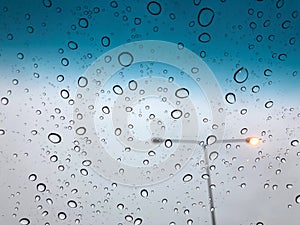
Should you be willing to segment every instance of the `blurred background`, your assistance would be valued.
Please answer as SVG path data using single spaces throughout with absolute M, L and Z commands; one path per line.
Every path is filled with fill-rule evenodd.
M 217 138 L 226 142 L 208 147 L 211 185 L 213 191 L 217 224 L 228 225 L 279 225 L 283 224 L 298 225 L 300 218 L 300 182 L 299 177 L 300 147 L 300 78 L 299 74 L 300 2 L 296 0 L 251 0 L 247 1 L 229 0 L 146 1 L 142 0 L 128 1 L 60 1 L 52 0 L 12 1 L 0 0 L 0 9 L 0 220 L 1 224 L 41 224 L 45 225 L 62 224 L 114 224 L 118 225 L 135 224 L 157 225 L 212 224 L 210 210 L 203 147 L 197 144 L 184 144 L 168 142 L 153 144 L 150 140 L 157 135 L 167 138 L 182 138 L 185 125 L 190 135 L 199 142 L 204 141 L 211 134 L 218 133 Z M 145 56 L 145 52 L 136 50 L 132 59 L 126 52 L 123 64 L 117 51 L 147 40 L 153 40 L 153 52 L 162 49 L 161 58 L 152 61 Z M 161 41 L 173 44 L 179 53 L 178 60 L 199 60 L 199 77 L 194 76 L 173 64 L 166 63 L 172 56 L 170 49 L 160 45 Z M 261 144 L 253 147 L 244 142 L 229 141 L 244 138 L 255 135 L 261 139 Z M 126 182 L 126 170 L 127 166 L 136 184 Z M 115 68 L 114 73 L 105 73 L 107 67 Z M 216 110 L 222 119 L 215 121 Z M 145 62 L 136 62 L 136 58 L 145 58 Z M 174 161 L 171 167 L 167 163 L 169 159 Z M 114 64 L 117 57 L 121 65 Z

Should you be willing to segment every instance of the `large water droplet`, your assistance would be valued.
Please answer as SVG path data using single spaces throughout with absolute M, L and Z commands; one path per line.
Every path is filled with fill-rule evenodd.
M 56 133 L 50 133 L 48 136 L 48 138 L 50 141 L 51 142 L 55 144 L 56 144 L 60 143 L 62 139 L 60 135 Z
M 102 112 L 106 114 L 109 114 L 110 112 L 110 110 L 108 106 L 104 106 L 103 108 L 102 106 Z
M 198 16 L 198 24 L 203 27 L 205 27 L 209 26 L 212 22 L 214 18 L 215 15 L 213 10 L 209 8 L 203 8 L 199 11 Z
M 143 221 L 141 218 L 136 218 L 134 221 L 134 225 L 141 225 Z
M 126 67 L 130 66 L 133 62 L 134 60 L 133 55 L 129 52 L 122 52 L 122 53 L 118 55 L 118 58 L 119 64 L 125 67 Z
M 241 83 L 245 82 L 248 78 L 248 70 L 246 68 L 242 67 L 241 68 L 237 70 L 234 74 L 234 79 L 237 83 Z
M 8 98 L 4 97 L 1 98 L 1 102 L 3 105 L 7 105 L 9 102 Z
M 190 174 L 186 174 L 183 178 L 184 183 L 185 182 L 188 182 L 192 180 L 193 178 L 194 177 Z
M 300 195 L 298 195 L 297 197 L 296 195 L 295 202 L 298 204 L 300 204 Z
M 133 91 L 136 90 L 138 85 L 136 81 L 134 80 L 130 80 L 132 81 L 129 81 L 128 85 L 129 89 Z

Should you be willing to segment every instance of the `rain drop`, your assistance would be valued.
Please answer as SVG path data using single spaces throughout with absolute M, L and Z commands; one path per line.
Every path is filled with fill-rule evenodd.
M 169 148 L 172 147 L 172 143 L 173 144 L 171 139 L 166 139 L 165 142 L 165 147 Z
M 295 147 L 299 144 L 299 141 L 297 140 L 292 140 L 291 143 L 292 146 Z
M 84 135 L 86 132 L 86 128 L 84 127 L 80 127 L 76 129 L 76 134 L 80 135 Z
M 82 28 L 87 28 L 89 24 L 87 19 L 85 18 L 80 18 L 78 22 L 78 25 Z
M 186 174 L 183 178 L 184 183 L 185 182 L 188 182 L 192 180 L 193 178 L 194 177 L 190 174 Z
M 20 224 L 23 225 L 29 225 L 30 224 L 30 220 L 27 218 L 21 218 L 19 221 Z
M 38 183 L 36 187 L 39 192 L 44 192 L 46 189 L 46 185 L 43 183 L 39 183 L 39 185 Z
M 67 202 L 67 205 L 71 208 L 76 208 L 77 207 L 77 203 L 73 200 L 71 200 Z
M 142 224 L 143 220 L 140 218 L 136 218 L 134 221 L 134 225 L 138 225 Z
M 236 97 L 234 93 L 227 93 L 225 97 L 225 100 L 230 104 L 234 104 L 236 101 Z
M 67 217 L 66 213 L 62 212 L 59 212 L 58 214 L 58 218 L 61 220 L 65 220 Z
M 122 66 L 127 67 L 131 65 L 133 63 L 134 59 L 132 54 L 128 52 L 123 52 L 119 54 L 118 57 L 119 64 Z
M 181 89 L 177 89 L 175 93 L 175 96 L 182 99 L 183 98 L 187 98 L 189 95 L 189 90 L 185 88 L 179 88 Z
M 209 8 L 203 8 L 199 11 L 198 16 L 198 24 L 203 27 L 205 27 L 209 26 L 212 22 L 214 18 L 215 15 L 213 10 Z
M 271 108 L 273 105 L 273 101 L 269 101 L 265 103 L 265 107 L 267 108 Z
M 140 192 L 141 196 L 145 198 L 149 197 L 148 196 L 148 191 L 146 189 L 142 189 Z
M 176 109 L 172 111 L 171 114 L 172 118 L 177 119 L 179 119 L 182 115 L 183 114 L 181 110 L 177 109 Z
M 65 99 L 69 98 L 69 94 L 68 90 L 64 89 L 62 90 L 61 90 L 60 94 L 63 99 Z
M 110 108 L 109 110 L 108 106 L 104 106 L 103 108 L 102 106 L 102 112 L 106 114 L 109 114 L 110 112 Z
M 9 102 L 8 98 L 4 97 L 1 98 L 1 102 L 3 105 L 7 105 Z
M 81 76 L 80 78 L 79 76 L 78 82 L 78 86 L 82 88 L 87 86 L 88 82 L 88 79 L 85 77 Z
M 50 133 L 48 136 L 48 138 L 50 141 L 51 142 L 54 144 L 56 144 L 60 143 L 62 139 L 60 135 L 56 133 Z
M 132 81 L 129 81 L 128 85 L 129 89 L 133 91 L 137 89 L 137 82 L 134 80 L 130 80 Z
M 30 174 L 28 178 L 30 181 L 35 181 L 37 179 L 37 175 L 35 174 Z
M 209 158 L 210 160 L 214 160 L 217 159 L 219 154 L 217 153 L 219 152 L 214 151 L 209 154 Z
M 217 137 L 215 135 L 211 135 L 207 137 L 206 141 L 206 145 L 211 145 L 215 143 L 217 141 Z
M 118 95 L 122 95 L 123 94 L 123 90 L 121 86 L 119 85 L 115 85 L 113 88 L 113 92 Z
M 300 195 L 298 195 L 297 197 L 296 195 L 295 202 L 298 204 L 300 204 Z
M 237 83 L 241 83 L 245 82 L 248 78 L 248 70 L 246 68 L 242 67 L 241 68 L 237 70 L 234 74 L 234 79 Z

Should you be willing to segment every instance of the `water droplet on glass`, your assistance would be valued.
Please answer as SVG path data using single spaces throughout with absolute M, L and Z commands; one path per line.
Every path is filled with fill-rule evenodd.
M 215 135 L 211 135 L 207 137 L 206 142 L 207 145 L 211 145 L 215 143 L 217 141 L 217 137 Z
M 69 41 L 68 43 L 68 47 L 72 50 L 76 50 L 78 48 L 78 44 L 77 43 L 73 41 Z
M 252 87 L 252 92 L 254 93 L 258 93 L 260 91 L 260 87 L 257 85 L 256 85 Z
M 56 144 L 60 143 L 62 139 L 60 135 L 56 133 L 50 133 L 48 136 L 48 138 L 50 141 L 51 142 L 55 144 Z
M 213 10 L 209 8 L 203 8 L 199 11 L 198 16 L 198 24 L 203 27 L 205 27 L 209 26 L 212 22 L 214 18 L 215 15 Z
M 209 158 L 210 160 L 214 160 L 217 159 L 219 154 L 217 153 L 219 152 L 214 151 L 209 154 Z
M 76 129 L 76 134 L 80 135 L 84 135 L 86 132 L 86 128 L 84 127 L 80 127 Z
M 119 64 L 122 66 L 127 67 L 131 65 L 133 63 L 134 59 L 132 54 L 128 52 L 123 52 L 119 54 L 118 57 Z
M 264 75 L 267 76 L 267 77 L 272 75 L 272 70 L 268 69 L 267 68 L 264 72 Z
M 134 218 L 130 215 L 126 215 L 125 218 L 126 221 L 131 222 L 133 219 Z
M 124 209 L 124 205 L 121 203 L 120 202 L 117 206 L 118 209 L 123 210 Z
M 122 95 L 123 94 L 123 90 L 121 86 L 119 85 L 115 85 L 113 88 L 113 92 L 118 95 Z
M 3 105 L 7 105 L 9 102 L 8 98 L 4 97 L 1 98 L 1 102 Z
M 1 129 L 0 130 L 0 135 L 4 135 L 5 134 L 5 130 Z
M 155 16 L 160 14 L 162 9 L 160 3 L 159 3 L 155 1 L 150 1 L 147 6 L 147 9 L 150 14 Z
M 190 174 L 186 174 L 183 178 L 184 183 L 185 182 L 188 182 L 192 180 L 193 178 L 194 177 Z
M 171 139 L 166 139 L 165 142 L 165 147 L 169 148 L 172 147 L 172 143 L 173 144 Z
M 201 34 L 200 34 L 198 38 L 198 40 L 202 43 L 208 43 L 211 39 L 211 37 L 209 33 L 205 32 Z
M 248 78 L 248 70 L 246 68 L 242 67 L 241 68 L 237 70 L 234 74 L 234 79 L 237 83 L 241 83 L 245 82 Z
M 103 108 L 102 106 L 102 112 L 106 114 L 109 114 L 110 112 L 110 110 L 108 106 L 104 106 Z
M 110 44 L 110 38 L 106 36 L 103 36 L 101 39 L 101 43 L 103 47 L 108 47 Z
M 141 196 L 145 198 L 149 197 L 148 196 L 148 191 L 146 189 L 142 189 L 140 192 Z
M 136 218 L 134 221 L 134 225 L 141 225 L 143 221 L 141 218 Z
M 27 218 L 21 218 L 19 221 L 20 224 L 23 225 L 29 225 L 30 224 L 30 220 Z
M 81 76 L 80 78 L 79 76 L 78 82 L 78 86 L 82 88 L 87 86 L 88 82 L 88 79 L 85 77 Z
M 298 204 L 300 204 L 300 195 L 298 195 L 297 197 L 296 195 L 295 202 Z
M 78 22 L 78 25 L 82 28 L 87 28 L 89 24 L 87 19 L 85 18 L 80 18 Z
M 73 200 L 71 200 L 67 202 L 67 205 L 71 208 L 76 208 L 77 207 L 77 203 Z
M 88 175 L 88 171 L 87 170 L 83 168 L 84 169 L 80 169 L 80 173 L 84 176 L 87 176 Z
M 35 181 L 37 179 L 37 175 L 35 174 L 30 174 L 28 178 L 30 181 Z
M 225 97 L 225 100 L 230 104 L 234 104 L 236 101 L 236 97 L 234 93 L 227 93 Z
M 187 98 L 189 95 L 189 90 L 185 88 L 180 88 L 175 91 L 175 96 L 182 99 L 183 98 Z
M 265 103 L 265 107 L 267 108 L 271 108 L 273 105 L 273 101 L 269 101 Z
M 172 111 L 171 114 L 172 118 L 177 119 L 179 119 L 182 115 L 183 114 L 181 110 L 177 109 L 176 109 Z
M 242 135 L 246 134 L 248 131 L 248 129 L 246 128 L 242 128 L 240 132 Z
M 38 183 L 36 187 L 39 192 L 44 192 L 46 189 L 46 185 L 43 183 L 39 183 L 39 185 Z
M 129 81 L 128 85 L 129 89 L 133 91 L 136 90 L 138 85 L 136 81 L 134 80 L 130 80 L 132 81 Z
M 297 140 L 292 140 L 291 143 L 292 146 L 295 147 L 299 144 L 299 141 Z
M 90 166 L 92 163 L 92 161 L 90 160 L 84 160 L 82 163 L 82 165 L 86 166 Z
M 61 90 L 60 94 L 63 99 L 65 99 L 69 98 L 69 94 L 68 90 L 64 89 L 62 90 Z
M 65 220 L 67 217 L 66 213 L 62 212 L 59 212 L 58 214 L 58 218 L 61 220 Z
M 116 128 L 114 133 L 115 133 L 116 136 L 120 136 L 122 132 L 121 128 Z

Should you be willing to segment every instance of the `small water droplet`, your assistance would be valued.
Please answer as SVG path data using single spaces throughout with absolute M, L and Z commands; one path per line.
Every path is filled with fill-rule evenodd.
M 86 128 L 84 127 L 80 127 L 76 129 L 76 134 L 80 135 L 84 135 L 86 132 Z
M 177 119 L 179 119 L 182 115 L 183 114 L 181 110 L 177 109 L 176 109 L 172 111 L 171 114 L 172 118 Z
M 30 220 L 27 218 L 21 218 L 19 221 L 20 224 L 23 225 L 29 225 L 30 224 Z
M 273 101 L 269 101 L 265 103 L 265 107 L 267 108 L 271 108 L 273 105 Z
M 37 175 L 35 174 L 30 174 L 28 178 L 30 181 L 35 181 L 37 179 Z
M 189 95 L 189 90 L 185 88 L 180 88 L 175 91 L 175 96 L 182 99 L 185 98 L 187 98 Z
M 217 137 L 214 135 L 209 135 L 206 140 L 206 144 L 208 145 L 212 145 L 213 144 L 217 141 Z
M 103 108 L 102 106 L 102 112 L 106 114 L 109 114 L 110 112 L 110 110 L 108 106 L 104 106 Z
M 237 83 L 241 83 L 245 82 L 248 78 L 248 70 L 246 68 L 242 67 L 241 68 L 237 70 L 234 74 L 234 79 Z
M 141 196 L 145 198 L 149 197 L 148 196 L 148 191 L 146 189 L 142 189 L 140 192 Z
M 136 90 L 138 85 L 136 81 L 134 80 L 130 80 L 132 81 L 129 81 L 128 85 L 129 89 L 133 91 Z
M 118 209 L 123 210 L 124 209 L 124 205 L 121 203 L 120 202 L 117 206 Z
M 169 148 L 172 147 L 172 143 L 173 144 L 171 139 L 166 139 L 165 142 L 165 147 Z
M 234 93 L 227 93 L 225 96 L 225 100 L 230 104 L 234 104 L 236 101 L 236 97 Z
M 192 180 L 193 178 L 194 177 L 190 174 L 186 174 L 183 178 L 184 183 L 185 182 L 188 182 Z
M 296 195 L 295 202 L 298 204 L 300 204 L 300 195 L 298 195 L 297 197 Z
M 141 218 L 136 218 L 134 221 L 134 225 L 141 225 L 143 221 Z
M 64 212 L 59 212 L 58 214 L 58 218 L 61 220 L 65 220 L 67 217 L 66 213 Z
M 214 151 L 209 154 L 209 158 L 210 160 L 214 160 L 217 159 L 219 154 L 217 153 L 219 152 Z
M 79 76 L 78 82 L 78 86 L 82 88 L 86 87 L 88 83 L 88 79 L 85 77 L 81 76 L 80 78 Z
M 38 183 L 36 187 L 39 192 L 44 192 L 46 189 L 46 185 L 43 183 L 39 183 L 39 185 Z
M 7 105 L 9 102 L 8 98 L 4 97 L 1 98 L 1 102 L 3 105 Z
M 80 169 L 80 173 L 84 176 L 87 176 L 88 175 L 88 171 L 84 168 L 82 169 Z
M 120 85 L 116 85 L 114 86 L 113 87 L 113 92 L 118 95 L 122 95 L 123 94 L 123 90 L 121 86 Z
M 48 138 L 50 141 L 51 142 L 54 144 L 56 144 L 60 143 L 62 139 L 60 135 L 56 133 L 50 133 L 48 136 Z
M 126 215 L 125 218 L 126 221 L 131 222 L 133 219 L 134 218 L 130 215 Z
M 73 200 L 71 200 L 67 202 L 67 205 L 71 208 L 76 208 L 77 207 L 77 203 Z
M 295 147 L 299 144 L 299 141 L 297 140 L 292 140 L 291 143 L 292 146 Z

